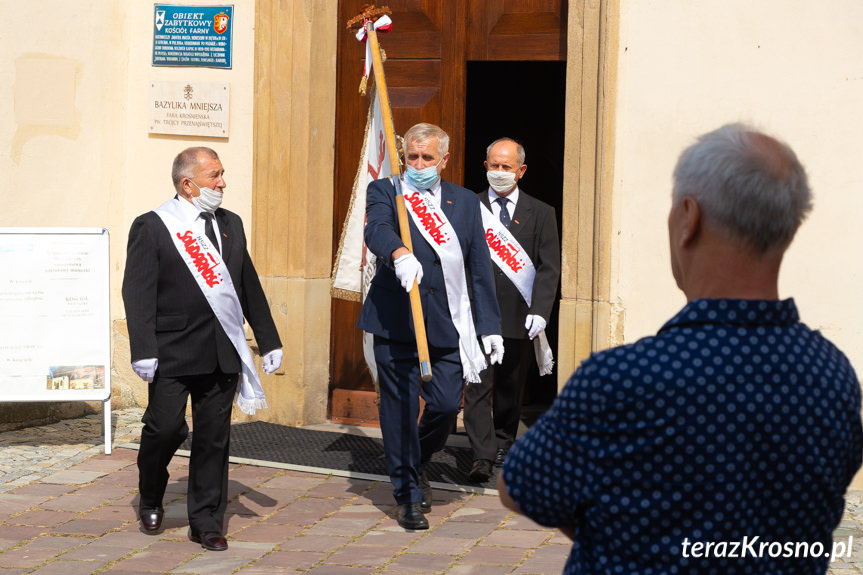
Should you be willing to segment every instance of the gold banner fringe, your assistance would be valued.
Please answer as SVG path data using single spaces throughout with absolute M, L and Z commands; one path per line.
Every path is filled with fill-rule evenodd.
M 363 144 L 358 168 L 352 186 L 352 192 L 350 201 L 347 212 L 348 215 L 344 223 L 340 237 L 338 250 L 334 260 L 333 271 L 331 275 L 331 296 L 343 300 L 361 302 L 361 293 L 334 287 L 334 285 L 344 244 L 348 220 L 353 212 L 359 179 L 363 171 L 367 169 L 364 162 L 366 155 L 366 148 L 368 139 L 368 135 L 372 120 L 375 91 L 374 83 L 373 82 L 369 95 L 369 107 L 363 139 Z M 356 270 L 359 275 L 362 276 L 362 267 Z
M 350 290 L 346 290 L 341 288 L 331 288 L 331 296 L 335 298 L 347 301 L 361 302 L 361 294 Z

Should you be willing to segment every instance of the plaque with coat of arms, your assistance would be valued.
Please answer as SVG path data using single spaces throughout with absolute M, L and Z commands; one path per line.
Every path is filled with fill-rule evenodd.
M 154 4 L 153 66 L 176 66 L 189 67 L 232 68 L 232 51 L 233 5 L 209 6 L 166 4 Z

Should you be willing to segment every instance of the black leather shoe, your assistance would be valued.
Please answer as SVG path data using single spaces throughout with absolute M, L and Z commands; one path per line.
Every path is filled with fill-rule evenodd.
M 502 466 L 506 457 L 508 450 L 501 448 L 500 447 L 497 451 L 494 462 L 495 466 Z
M 493 465 L 492 461 L 485 459 L 478 459 L 474 461 L 468 476 L 469 481 L 473 483 L 484 483 L 489 480 L 493 473 Z
M 429 524 L 420 508 L 420 504 L 416 503 L 401 504 L 398 509 L 397 518 L 398 524 L 403 528 L 409 530 L 424 530 L 429 528 Z
M 432 506 L 433 492 L 429 481 L 425 472 L 423 472 L 420 477 L 420 484 L 422 488 L 422 500 L 420 504 L 420 508 L 423 513 L 427 513 L 431 511 Z
M 189 535 L 189 539 L 193 542 L 200 543 L 203 548 L 214 551 L 223 551 L 227 549 L 228 545 L 225 537 L 221 533 L 213 531 L 211 532 L 195 533 L 190 528 Z
M 139 509 L 139 516 L 143 530 L 150 533 L 160 531 L 161 526 L 164 515 L 164 509 L 161 507 L 149 507 L 141 506 Z

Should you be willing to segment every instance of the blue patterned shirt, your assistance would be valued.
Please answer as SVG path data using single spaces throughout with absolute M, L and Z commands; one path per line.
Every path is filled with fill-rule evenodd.
M 542 526 L 576 526 L 576 537 L 564 573 L 615 573 L 636 574 L 825 573 L 831 548 L 832 533 L 842 517 L 845 491 L 861 463 L 860 388 L 848 358 L 820 334 L 800 322 L 794 301 L 704 300 L 691 301 L 654 336 L 590 356 L 574 374 L 547 413 L 511 448 L 502 472 L 508 491 L 522 512 Z

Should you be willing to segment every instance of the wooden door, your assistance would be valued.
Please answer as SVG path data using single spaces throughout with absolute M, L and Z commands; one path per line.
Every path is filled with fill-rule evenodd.
M 566 60 L 566 0 L 402 0 L 386 2 L 392 12 L 393 32 L 379 35 L 379 41 L 386 54 L 385 71 L 396 133 L 402 134 L 416 122 L 430 122 L 441 126 L 450 136 L 451 158 L 443 175 L 449 181 L 462 185 L 465 171 L 465 97 L 467 60 Z M 341 0 L 339 4 L 340 35 L 338 39 L 334 223 L 333 232 L 336 249 L 349 206 L 351 191 L 361 150 L 368 100 L 357 92 L 363 65 L 364 47 L 345 26 L 369 0 Z M 333 298 L 332 306 L 330 415 L 332 420 L 347 423 L 377 425 L 373 385 L 363 359 L 361 332 L 355 328 L 361 304 Z

